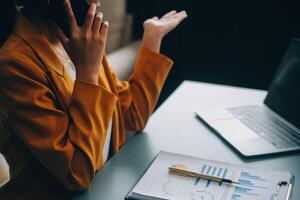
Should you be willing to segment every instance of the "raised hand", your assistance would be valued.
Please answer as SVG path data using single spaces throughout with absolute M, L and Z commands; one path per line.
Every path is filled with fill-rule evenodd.
M 102 24 L 103 14 L 100 12 L 96 14 L 96 4 L 92 3 L 90 7 L 84 23 L 82 27 L 79 27 L 77 23 L 69 0 L 65 0 L 65 4 L 69 22 L 70 30 L 70 38 L 66 37 L 64 33 L 59 29 L 58 32 L 58 36 L 67 53 L 74 64 L 76 69 L 76 79 L 80 80 L 94 84 L 98 85 L 98 80 L 99 72 L 104 53 L 105 48 L 108 29 L 109 25 L 107 21 Z
M 168 33 L 174 29 L 186 18 L 187 18 L 187 14 L 186 11 L 177 12 L 174 10 L 169 12 L 162 17 L 161 18 L 155 17 L 154 17 L 145 21 L 144 24 L 144 28 L 145 32 L 152 32 L 160 36 L 161 37 L 163 37 Z
M 149 19 L 144 22 L 144 46 L 145 46 L 155 51 L 159 51 L 160 47 L 161 39 L 162 41 L 163 37 L 174 29 L 188 16 L 186 12 L 187 11 L 184 11 L 178 12 L 174 10 L 169 12 L 162 17 L 161 18 L 155 17 Z

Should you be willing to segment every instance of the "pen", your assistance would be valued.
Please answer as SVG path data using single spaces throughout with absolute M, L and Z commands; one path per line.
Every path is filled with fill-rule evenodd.
M 196 178 L 197 177 L 217 182 L 222 182 L 230 184 L 239 184 L 239 182 L 228 179 L 222 178 L 215 176 L 213 176 L 205 174 L 195 172 L 186 170 L 185 169 L 181 169 L 174 167 L 169 167 L 169 173 L 174 175 L 190 177 Z

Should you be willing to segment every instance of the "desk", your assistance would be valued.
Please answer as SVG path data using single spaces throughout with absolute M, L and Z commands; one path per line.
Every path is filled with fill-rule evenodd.
M 244 165 L 266 169 L 288 170 L 297 177 L 293 192 L 293 199 L 296 200 L 300 199 L 300 152 L 288 153 L 281 155 L 276 155 L 260 158 L 244 159 L 238 153 L 215 134 L 205 127 L 195 116 L 194 112 L 195 108 L 203 108 L 226 105 L 240 105 L 250 103 L 257 103 L 262 102 L 266 95 L 265 91 L 256 90 L 225 86 L 195 82 L 185 81 L 175 91 L 156 111 L 152 116 L 147 125 L 143 133 L 135 135 L 118 153 L 111 158 L 100 172 L 98 172 L 88 192 L 83 193 L 75 197 L 74 200 L 122 200 L 127 193 L 140 177 L 148 166 L 157 153 L 161 150 L 190 155 L 210 159 L 218 160 L 228 162 L 235 164 Z

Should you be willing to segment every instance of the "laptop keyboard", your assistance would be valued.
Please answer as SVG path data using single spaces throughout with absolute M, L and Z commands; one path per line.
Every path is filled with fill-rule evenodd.
M 293 147 L 300 146 L 300 134 L 294 130 L 290 128 L 285 124 L 274 116 L 271 111 L 266 108 L 267 107 L 256 105 L 251 106 L 244 106 L 240 107 L 226 108 L 231 113 L 244 124 L 257 134 L 262 137 L 267 141 L 279 149 L 284 148 L 289 148 Z

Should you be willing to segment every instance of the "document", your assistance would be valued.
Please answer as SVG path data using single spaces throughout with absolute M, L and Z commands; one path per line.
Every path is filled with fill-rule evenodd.
M 160 152 L 145 174 L 135 186 L 129 194 L 130 199 L 144 199 L 148 200 L 157 199 L 188 200 L 273 200 L 277 198 L 279 200 L 285 200 L 289 189 L 289 185 L 286 185 L 278 187 L 278 184 L 283 181 L 289 183 L 291 178 L 290 173 L 286 171 L 258 170 L 260 169 L 247 168 L 235 165 L 177 154 L 165 152 Z M 206 180 L 199 178 L 186 177 L 169 174 L 168 169 L 171 166 L 184 167 L 191 171 L 197 172 L 222 178 L 240 182 L 236 185 L 233 185 Z M 278 197 L 275 197 L 277 192 Z

